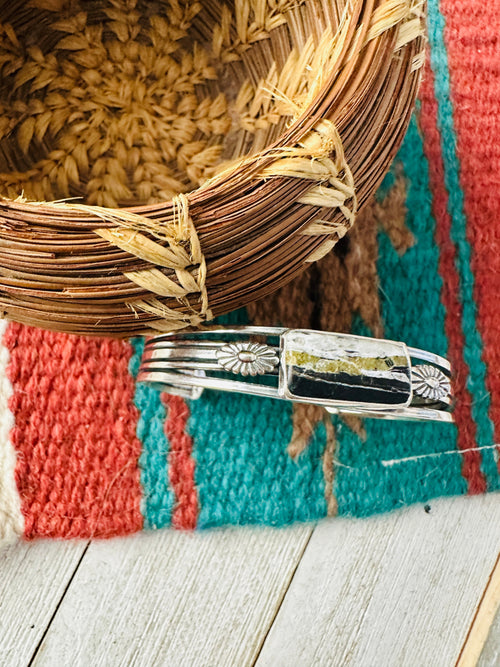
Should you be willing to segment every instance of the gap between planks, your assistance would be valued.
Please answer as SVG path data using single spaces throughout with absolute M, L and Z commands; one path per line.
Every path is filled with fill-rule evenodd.
M 28 664 L 28 667 L 32 666 L 42 643 L 49 630 L 52 623 L 71 584 L 75 576 L 85 557 L 91 542 L 89 540 L 85 546 L 81 555 L 74 569 L 69 578 L 60 598 L 59 599 L 44 631 L 34 651 Z
M 338 667 L 363 667 L 367 665 L 437 667 L 452 667 L 468 632 L 497 557 L 500 540 L 500 506 L 498 494 L 470 498 L 434 501 L 429 516 L 418 506 L 387 517 L 373 517 L 365 521 L 338 520 L 331 525 L 321 524 L 314 533 L 256 663 L 256 667 L 287 667 L 298 665 Z
M 500 607 L 500 553 L 499 553 L 478 606 L 464 643 L 461 650 L 455 667 L 475 667 L 478 663 L 483 649 L 485 645 L 494 622 L 496 614 Z M 500 637 L 498 643 L 500 647 Z
M 189 534 L 169 530 L 105 542 L 93 541 L 62 602 L 33 662 L 35 666 L 61 664 L 104 666 L 166 664 L 185 665 L 252 665 L 270 627 L 312 533 L 313 526 L 298 526 L 291 529 L 239 528 Z
M 32 665 L 147 665 L 152 664 L 265 666 L 294 665 L 364 665 L 385 655 L 385 666 L 409 664 L 397 661 L 398 650 L 407 656 L 418 650 L 419 667 L 425 665 L 425 637 L 433 648 L 433 665 L 454 665 L 498 553 L 500 517 L 498 495 L 469 499 L 449 499 L 433 502 L 430 517 L 420 505 L 394 514 L 353 521 L 338 519 L 313 527 L 301 526 L 290 529 L 233 529 L 186 535 L 168 531 L 103 542 L 95 541 L 89 546 L 51 542 L 18 547 L 31 561 L 24 571 L 27 618 L 11 623 L 9 633 L 13 638 L 6 651 L 0 635 L 0 664 L 25 667 L 33 654 Z M 35 618 L 46 618 L 44 632 L 31 642 L 25 626 Z M 15 613 L 15 592 L 0 580 L 11 602 L 0 597 L 2 612 Z M 438 605 L 423 606 L 432 591 L 427 573 L 444 597 Z M 38 594 L 33 590 L 43 577 L 49 580 Z M 298 645 L 313 630 L 305 650 Z M 461 598 L 450 595 L 453 589 L 465 591 Z M 409 546 L 405 549 L 394 549 L 398 542 Z M 14 661 L 12 650 L 17 645 L 19 653 Z M 432 553 L 421 559 L 426 546 Z M 400 604 L 405 595 L 410 605 Z M 61 556 L 67 549 L 68 562 Z
M 279 599 L 273 616 L 265 633 L 262 638 L 251 667 L 255 666 L 257 662 L 268 635 L 273 625 L 280 610 L 286 595 L 292 583 L 301 561 L 314 533 L 315 528 L 313 528 L 310 533 L 296 562 L 292 572 L 287 586 L 283 588 L 283 592 L 280 599 Z
M 65 594 L 69 582 L 81 561 L 86 546 L 85 542 L 76 543 L 39 540 L 31 543 L 20 542 L 0 552 L 0 667 L 27 667 L 35 649 L 47 629 L 50 620 Z

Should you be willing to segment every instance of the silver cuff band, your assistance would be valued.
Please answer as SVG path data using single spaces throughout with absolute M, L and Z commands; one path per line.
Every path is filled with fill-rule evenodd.
M 166 392 L 193 399 L 199 398 L 206 388 L 320 405 L 332 413 L 347 413 L 367 417 L 389 419 L 453 421 L 450 411 L 452 403 L 449 362 L 438 355 L 408 347 L 403 343 L 345 334 L 286 328 L 245 326 L 226 328 L 208 328 L 201 331 L 161 335 L 147 340 L 137 381 L 153 385 Z

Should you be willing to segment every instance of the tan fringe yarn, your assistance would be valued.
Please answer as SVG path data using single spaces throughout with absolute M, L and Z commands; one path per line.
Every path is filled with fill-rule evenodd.
M 281 286 L 329 251 L 355 222 L 356 214 L 379 184 L 404 135 L 418 87 L 424 42 L 424 0 L 189 0 L 0 0 L 0 314 L 20 322 L 73 333 L 124 336 L 194 327 L 211 318 L 262 297 Z

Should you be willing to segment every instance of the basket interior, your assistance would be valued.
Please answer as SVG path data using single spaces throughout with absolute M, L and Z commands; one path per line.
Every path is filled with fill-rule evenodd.
M 259 151 L 277 140 L 298 107 L 290 102 L 306 96 L 309 84 L 318 73 L 315 52 L 327 26 L 336 25 L 341 4 L 309 0 L 318 10 L 304 12 L 304 3 L 296 0 L 203 0 L 30 0 L 0 0 L 0 194 L 13 198 L 23 194 L 27 199 L 49 201 L 76 196 L 89 204 L 112 207 L 164 201 L 179 193 L 196 189 L 224 163 Z

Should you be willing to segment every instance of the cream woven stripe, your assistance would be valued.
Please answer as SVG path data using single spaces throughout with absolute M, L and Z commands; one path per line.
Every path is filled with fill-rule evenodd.
M 6 374 L 6 370 L 9 359 L 8 349 L 1 342 L 7 325 L 5 321 L 0 321 L 0 547 L 4 546 L 15 541 L 23 534 L 24 526 L 20 499 L 15 481 L 15 452 L 10 440 L 10 432 L 14 425 L 14 418 L 8 406 L 9 399 L 12 394 L 12 388 Z

